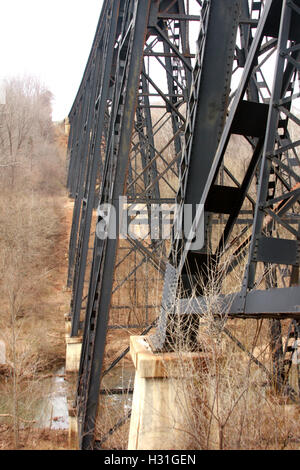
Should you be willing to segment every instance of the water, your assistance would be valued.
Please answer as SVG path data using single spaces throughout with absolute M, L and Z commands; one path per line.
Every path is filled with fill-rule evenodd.
M 128 388 L 133 387 L 135 373 L 135 369 L 127 367 L 126 368 L 120 367 L 114 367 L 103 379 L 101 385 L 102 388 L 108 388 L 117 389 Z
M 67 397 L 67 389 L 64 377 L 64 368 L 60 368 L 56 373 L 54 377 L 49 380 L 49 391 L 44 400 L 37 420 L 36 427 L 41 428 L 49 428 L 59 430 L 69 429 L 69 421 Z
M 61 367 L 55 374 L 53 378 L 45 380 L 45 385 L 49 387 L 49 391 L 44 398 L 38 414 L 36 428 L 49 428 L 59 430 L 63 430 L 68 429 L 69 425 L 68 407 L 67 398 L 68 393 L 66 383 L 64 377 L 65 370 Z M 114 367 L 110 373 L 105 376 L 102 382 L 102 388 L 112 388 L 116 389 L 129 388 L 133 387 L 135 370 L 131 368 Z M 109 404 L 112 413 L 120 413 L 121 408 L 125 414 L 131 409 L 132 396 L 113 395 L 109 396 L 103 396 L 99 399 Z
M 104 377 L 101 383 L 101 389 L 128 389 L 133 388 L 135 372 L 135 368 L 129 368 L 115 367 Z M 109 413 L 113 419 L 113 420 L 117 421 L 123 416 L 127 415 L 131 408 L 132 404 L 132 394 L 119 394 L 104 396 L 102 395 L 100 398 L 100 402 L 109 408 Z

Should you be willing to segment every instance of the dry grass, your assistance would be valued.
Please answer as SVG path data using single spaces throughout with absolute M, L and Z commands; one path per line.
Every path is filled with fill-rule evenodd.
M 240 355 L 232 345 L 219 334 L 212 342 L 209 334 L 209 342 L 204 338 L 206 359 L 202 368 L 196 367 L 193 362 L 179 361 L 181 380 L 173 382 L 178 398 L 177 405 L 179 411 L 180 418 L 176 423 L 176 428 L 181 430 L 182 442 L 179 448 L 186 449 L 252 450 L 275 449 L 299 449 L 300 437 L 298 426 L 299 418 L 299 406 L 290 404 L 288 400 L 277 396 L 269 386 L 265 374 L 250 361 Z M 178 356 L 182 356 L 181 351 Z
M 38 448 L 38 433 L 32 429 L 41 402 L 47 394 L 47 387 L 42 376 L 64 364 L 65 358 L 65 332 L 64 315 L 67 311 L 70 299 L 65 289 L 67 262 L 66 255 L 68 240 L 69 221 L 66 217 L 67 211 L 65 186 L 65 149 L 63 145 L 62 132 L 59 128 L 53 129 L 45 135 L 39 133 L 33 125 L 29 149 L 22 146 L 17 156 L 19 164 L 14 168 L 12 181 L 10 167 L 1 169 L 0 179 L 2 186 L 0 205 L 0 292 L 1 296 L 0 325 L 0 340 L 5 341 L 8 365 L 0 374 L 0 421 L 1 428 L 0 445 L 4 448 L 20 447 L 31 448 Z M 32 443 L 26 436 L 30 430 Z M 54 135 L 60 141 L 57 145 Z
M 268 321 L 230 321 L 226 316 L 226 312 L 221 311 L 216 295 L 224 289 L 224 280 L 220 274 L 210 271 L 210 281 L 205 285 L 204 296 L 208 308 L 201 320 L 196 332 L 199 349 L 204 357 L 201 367 L 192 360 L 187 361 L 185 355 L 191 346 L 185 342 L 190 332 L 186 332 L 187 328 L 193 328 L 193 324 L 183 326 L 177 317 L 173 319 L 172 329 L 177 339 L 171 346 L 177 358 L 179 381 L 171 379 L 177 398 L 178 414 L 174 427 L 181 432 L 181 449 L 253 450 L 299 449 L 300 435 L 298 426 L 300 414 L 299 404 L 292 403 L 288 397 L 278 393 L 275 389 L 270 376 L 242 351 L 237 346 L 226 334 L 227 329 L 241 340 L 250 353 L 260 361 L 268 370 L 272 372 L 272 363 Z M 221 321 L 215 320 L 216 313 L 225 315 Z
M 68 435 L 67 431 L 55 430 L 32 430 L 31 428 L 29 433 L 27 429 L 20 431 L 20 450 L 68 450 Z M 12 445 L 13 438 L 10 427 L 6 425 L 0 425 L 0 450 L 14 450 L 14 447 Z

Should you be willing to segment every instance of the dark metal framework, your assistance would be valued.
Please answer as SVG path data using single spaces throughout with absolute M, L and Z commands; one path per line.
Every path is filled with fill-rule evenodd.
M 81 449 L 101 448 L 106 439 L 127 420 L 123 417 L 99 437 L 96 425 L 102 418 L 99 406 L 100 385 L 103 378 L 127 354 L 128 348 L 111 362 L 106 359 L 107 332 L 130 327 L 145 335 L 154 326 L 157 307 L 150 297 L 163 298 L 157 332 L 151 339 L 152 349 L 162 351 L 172 346 L 172 321 L 175 314 L 193 319 L 195 330 L 206 307 L 205 287 L 209 284 L 210 270 L 221 270 L 224 279 L 243 278 L 241 285 L 234 281 L 234 293 L 227 289 L 219 295 L 217 317 L 269 319 L 274 371 L 266 371 L 270 378 L 295 401 L 298 395 L 286 382 L 291 363 L 290 338 L 299 339 L 299 212 L 300 178 L 298 153 L 300 122 L 294 104 L 299 97 L 300 2 L 281 0 L 251 1 L 245 0 L 163 1 L 105 0 L 103 6 L 93 46 L 79 91 L 70 114 L 69 163 L 68 187 L 75 202 L 70 242 L 69 285 L 74 284 L 70 314 L 73 336 L 84 333 L 76 403 L 79 423 Z M 96 216 L 94 210 L 98 204 L 112 203 L 118 214 L 120 198 L 126 194 L 131 219 L 138 220 L 141 213 L 148 215 L 155 204 L 178 202 L 178 209 L 173 227 L 169 260 L 166 255 L 169 246 L 160 236 L 154 237 L 149 227 L 140 239 L 128 235 L 127 240 L 93 238 L 92 227 L 103 222 L 103 214 Z M 205 240 L 203 249 L 193 249 L 193 238 L 203 217 L 205 226 Z M 184 203 L 193 205 L 193 222 L 189 237 L 184 234 Z M 225 329 L 229 337 L 260 366 L 264 367 L 229 330 Z M 238 147 L 240 139 L 247 143 L 247 156 L 231 155 Z M 197 52 L 193 54 L 191 42 L 194 23 L 198 27 Z M 164 289 L 152 289 L 164 277 Z M 291 321 L 284 336 L 285 322 L 289 317 Z M 191 336 L 191 348 L 196 339 Z
M 178 171 L 186 113 L 186 104 L 191 83 L 193 53 L 190 46 L 190 23 L 199 21 L 199 3 L 192 2 L 197 15 L 189 13 L 184 1 L 141 2 L 129 1 L 110 1 L 104 3 L 94 43 L 82 83 L 70 115 L 71 129 L 69 144 L 70 161 L 68 182 L 71 195 L 75 196 L 75 203 L 70 241 L 69 284 L 73 284 L 70 318 L 72 322 L 72 337 L 81 334 L 83 325 L 83 350 L 77 404 L 82 425 L 83 447 L 91 447 L 98 403 L 100 378 L 104 359 L 107 330 L 138 327 L 138 333 L 152 324 L 157 305 L 152 301 L 156 294 L 158 279 L 164 269 L 165 241 L 146 232 L 140 240 L 130 236 L 125 240 L 101 240 L 95 237 L 92 251 L 92 225 L 102 220 L 94 214 L 97 177 L 101 185 L 98 204 L 113 203 L 118 213 L 119 196 L 126 194 L 129 210 L 133 219 L 138 218 L 138 211 L 149 212 L 151 205 L 174 202 L 178 186 Z M 127 295 L 130 290 L 133 299 Z
M 178 196 L 180 201 L 202 204 L 195 215 L 190 235 L 186 241 L 175 231 L 183 229 L 180 221 L 174 224 L 172 250 L 165 280 L 164 295 L 158 332 L 152 339 L 154 348 L 160 350 L 167 348 L 172 337 L 171 330 L 172 318 L 175 312 L 180 315 L 193 315 L 195 324 L 208 308 L 204 293 L 205 287 L 209 281 L 209 269 L 222 270 L 224 280 L 236 271 L 242 280 L 242 284 L 235 283 L 235 292 L 219 295 L 216 317 L 236 318 L 269 319 L 275 379 L 278 390 L 287 382 L 287 373 L 291 365 L 291 351 L 287 346 L 290 338 L 299 338 L 299 206 L 299 161 L 296 150 L 299 145 L 299 119 L 292 104 L 299 98 L 299 33 L 300 29 L 299 2 L 282 2 L 268 1 L 264 6 L 247 56 L 241 81 L 232 101 L 224 129 L 216 152 L 205 146 L 202 159 L 196 137 L 201 133 L 201 124 L 196 119 L 191 152 L 187 144 L 182 161 L 181 187 Z M 231 140 L 243 136 L 249 143 L 251 157 L 246 160 L 242 174 L 235 175 L 236 161 L 228 156 Z M 202 207 L 204 207 L 205 242 L 202 250 L 193 250 L 193 236 L 197 233 Z M 244 209 L 253 211 L 253 223 L 237 232 L 236 221 Z M 274 53 L 276 57 L 272 70 L 273 88 L 271 92 L 264 75 L 267 62 Z M 284 346 L 281 320 L 292 318 Z M 223 216 L 217 232 L 211 229 L 211 217 L 216 214 Z M 185 182 L 198 174 L 198 184 Z M 199 111 L 205 109 L 205 103 L 198 98 Z M 295 399 L 295 392 L 287 385 L 285 389 Z M 259 2 L 253 2 L 257 8 Z M 245 260 L 244 275 L 242 269 Z

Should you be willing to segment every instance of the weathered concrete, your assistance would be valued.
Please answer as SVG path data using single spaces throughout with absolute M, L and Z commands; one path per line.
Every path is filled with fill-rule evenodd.
M 0 340 L 0 365 L 5 365 L 7 363 L 6 360 L 6 346 L 5 342 Z
M 190 449 L 193 444 L 193 437 L 189 435 L 188 423 L 193 419 L 193 410 L 190 403 L 185 394 L 186 390 L 182 386 L 183 372 L 182 364 L 196 363 L 197 366 L 203 367 L 205 357 L 204 353 L 183 353 L 179 355 L 174 353 L 157 354 L 153 353 L 144 337 L 131 337 L 130 351 L 136 370 L 128 450 L 179 450 Z
M 78 450 L 79 446 L 78 427 L 78 425 L 76 411 L 73 407 L 71 403 L 69 401 L 68 405 L 69 411 L 69 433 L 68 438 L 69 446 L 69 450 Z
M 291 366 L 289 374 L 289 382 L 293 389 L 299 394 L 300 392 L 299 388 L 298 371 L 298 365 L 295 363 L 294 362 Z
M 66 372 L 78 372 L 79 368 L 81 352 L 82 342 L 82 337 L 76 337 L 72 338 L 67 335 L 66 336 Z
M 67 119 L 66 117 L 64 121 L 64 125 L 65 135 L 68 136 L 69 136 L 70 130 L 70 124 L 68 116 Z
M 69 314 L 65 314 L 64 319 L 65 317 L 65 331 L 66 335 L 70 336 L 71 332 L 71 326 L 72 324 L 71 319 Z

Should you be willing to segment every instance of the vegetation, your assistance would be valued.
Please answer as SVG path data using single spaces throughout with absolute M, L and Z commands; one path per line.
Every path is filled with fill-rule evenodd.
M 51 93 L 33 78 L 6 80 L 6 105 L 0 105 L 0 181 L 2 190 L 0 202 L 0 338 L 6 345 L 7 365 L 0 365 L 0 448 L 65 448 L 66 434 L 36 428 L 37 413 L 48 390 L 44 378 L 52 374 L 65 360 L 64 313 L 68 311 L 70 301 L 69 294 L 61 289 L 66 281 L 66 271 L 68 226 L 67 213 L 71 217 L 72 204 L 68 203 L 65 190 L 65 153 L 66 137 L 62 128 L 51 122 Z M 219 292 L 231 292 L 240 285 L 237 279 L 245 268 L 241 265 L 234 274 L 225 279 L 212 271 L 210 282 L 205 287 L 205 296 L 209 307 L 197 333 L 201 351 L 206 355 L 201 367 L 182 359 L 188 348 L 177 324 L 173 326 L 178 340 L 173 350 L 179 359 L 179 380 L 174 380 L 174 388 L 179 387 L 178 404 L 183 420 L 175 423 L 173 428 L 182 433 L 182 449 L 293 449 L 299 447 L 300 437 L 298 428 L 299 408 L 276 394 L 263 369 L 259 367 L 226 336 L 225 322 L 216 323 L 212 314 L 219 308 L 215 300 Z M 150 312 L 151 321 L 157 314 L 162 285 L 154 269 L 143 265 L 136 280 L 121 287 L 113 297 L 113 306 L 128 305 L 127 309 L 116 308 L 109 322 L 140 325 L 140 328 L 109 333 L 106 361 L 110 364 L 127 345 L 129 336 L 143 329 L 145 310 L 136 306 L 153 302 Z M 126 418 L 131 404 L 131 396 L 126 394 L 121 402 L 109 397 L 101 401 L 102 420 L 96 433 L 102 438 L 120 417 L 127 423 L 104 443 L 105 448 L 127 449 L 129 422 Z M 230 321 L 231 333 L 237 333 L 249 350 L 267 369 L 272 370 L 268 327 L 265 322 Z M 248 150 L 235 140 L 229 153 L 236 173 L 243 173 Z M 117 285 L 139 260 L 128 255 L 116 271 L 115 282 Z M 132 385 L 131 365 L 127 357 L 121 364 L 123 381 L 129 389 Z M 157 136 L 163 150 L 168 142 L 167 133 Z M 167 163 L 174 157 L 171 146 L 165 153 Z M 108 376 L 102 387 L 109 389 L 113 377 Z M 231 156 L 239 146 L 239 165 Z
M 52 94 L 33 78 L 7 80 L 5 84 L 6 102 L 0 109 L 0 181 L 2 189 L 0 203 L 0 293 L 1 297 L 0 324 L 0 340 L 5 342 L 7 354 L 7 365 L 0 370 L 0 431 L 4 429 L 7 436 L 12 436 L 9 430 L 13 430 L 14 448 L 21 447 L 20 430 L 32 425 L 36 417 L 36 410 L 45 392 L 41 378 L 41 372 L 52 370 L 64 362 L 64 321 L 63 310 L 68 303 L 68 296 L 61 291 L 62 282 L 57 282 L 65 263 L 65 222 L 63 208 L 65 201 L 65 149 L 57 144 L 58 139 L 63 142 L 63 130 L 53 125 L 51 115 Z
M 180 419 L 174 422 L 174 429 L 181 434 L 182 448 L 202 450 L 294 450 L 299 448 L 300 436 L 298 424 L 300 408 L 286 396 L 277 392 L 267 371 L 272 369 L 272 362 L 268 321 L 258 320 L 236 320 L 227 322 L 226 313 L 221 322 L 215 320 L 215 313 L 221 313 L 216 294 L 224 289 L 224 279 L 212 271 L 210 280 L 203 293 L 208 306 L 207 311 L 201 321 L 197 334 L 202 362 L 199 368 L 199 363 L 187 358 L 187 352 L 186 335 L 182 335 L 182 326 L 174 319 L 174 330 L 177 334 L 177 343 L 172 346 L 177 362 L 177 379 L 172 379 L 178 406 Z M 232 339 L 232 335 L 242 338 L 252 357 L 243 352 Z M 265 368 L 258 366 L 252 358 L 256 357 Z M 192 324 L 184 327 L 193 328 Z

